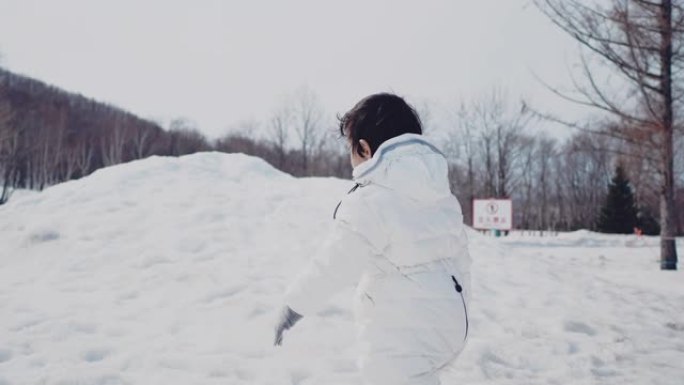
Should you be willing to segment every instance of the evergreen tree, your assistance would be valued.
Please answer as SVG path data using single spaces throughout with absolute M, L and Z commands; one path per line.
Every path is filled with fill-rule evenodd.
M 605 204 L 601 212 L 598 223 L 598 228 L 600 232 L 608 233 L 629 234 L 633 233 L 634 229 L 637 225 L 637 211 L 634 201 L 634 197 L 630 183 L 621 165 L 616 168 L 615 174 L 609 185 L 608 193 Z

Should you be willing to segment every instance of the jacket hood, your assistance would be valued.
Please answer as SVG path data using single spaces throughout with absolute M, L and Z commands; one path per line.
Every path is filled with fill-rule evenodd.
M 371 158 L 353 169 L 353 178 L 355 182 L 363 186 L 370 184 L 374 184 L 391 189 L 417 200 L 431 201 L 440 199 L 451 195 L 448 178 L 448 167 L 446 158 L 439 149 L 422 135 L 414 134 L 404 134 L 383 142 Z

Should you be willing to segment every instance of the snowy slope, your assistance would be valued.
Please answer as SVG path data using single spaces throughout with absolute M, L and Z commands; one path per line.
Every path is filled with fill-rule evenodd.
M 206 152 L 180 158 L 153 158 L 101 170 L 86 178 L 53 187 L 40 194 L 20 195 L 0 209 L 0 384 L 361 384 L 355 368 L 351 288 L 341 293 L 320 314 L 305 319 L 286 335 L 283 348 L 272 347 L 273 325 L 284 288 L 315 249 L 330 224 L 333 208 L 352 182 L 325 178 L 296 179 L 278 172 L 257 158 Z M 624 236 L 604 236 L 585 232 L 538 238 L 516 234 L 498 241 L 472 232 L 471 236 L 473 260 L 473 304 L 470 342 L 454 369 L 445 375 L 446 384 L 681 384 L 684 377 L 684 274 L 658 271 L 656 239 L 635 240 Z

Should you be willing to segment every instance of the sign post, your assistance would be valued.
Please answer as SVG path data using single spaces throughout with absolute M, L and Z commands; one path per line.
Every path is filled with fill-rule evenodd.
M 497 237 L 501 231 L 508 231 L 512 230 L 513 215 L 512 210 L 512 201 L 509 199 L 473 199 L 473 228 L 480 230 L 493 230 Z

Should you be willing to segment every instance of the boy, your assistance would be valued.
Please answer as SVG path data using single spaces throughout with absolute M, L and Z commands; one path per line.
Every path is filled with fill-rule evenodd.
M 343 287 L 356 284 L 355 313 L 361 350 L 359 364 L 362 377 L 368 385 L 439 384 L 438 372 L 454 361 L 465 345 L 468 332 L 467 306 L 470 284 L 469 275 L 470 261 L 459 202 L 450 192 L 447 160 L 435 146 L 423 137 L 421 123 L 414 109 L 398 96 L 384 93 L 368 96 L 340 119 L 340 132 L 348 140 L 355 186 L 335 209 L 335 227 L 308 267 L 290 287 L 285 298 L 286 305 L 276 330 L 276 346 L 281 344 L 284 331 L 290 328 L 303 316 L 314 313 L 330 296 Z

